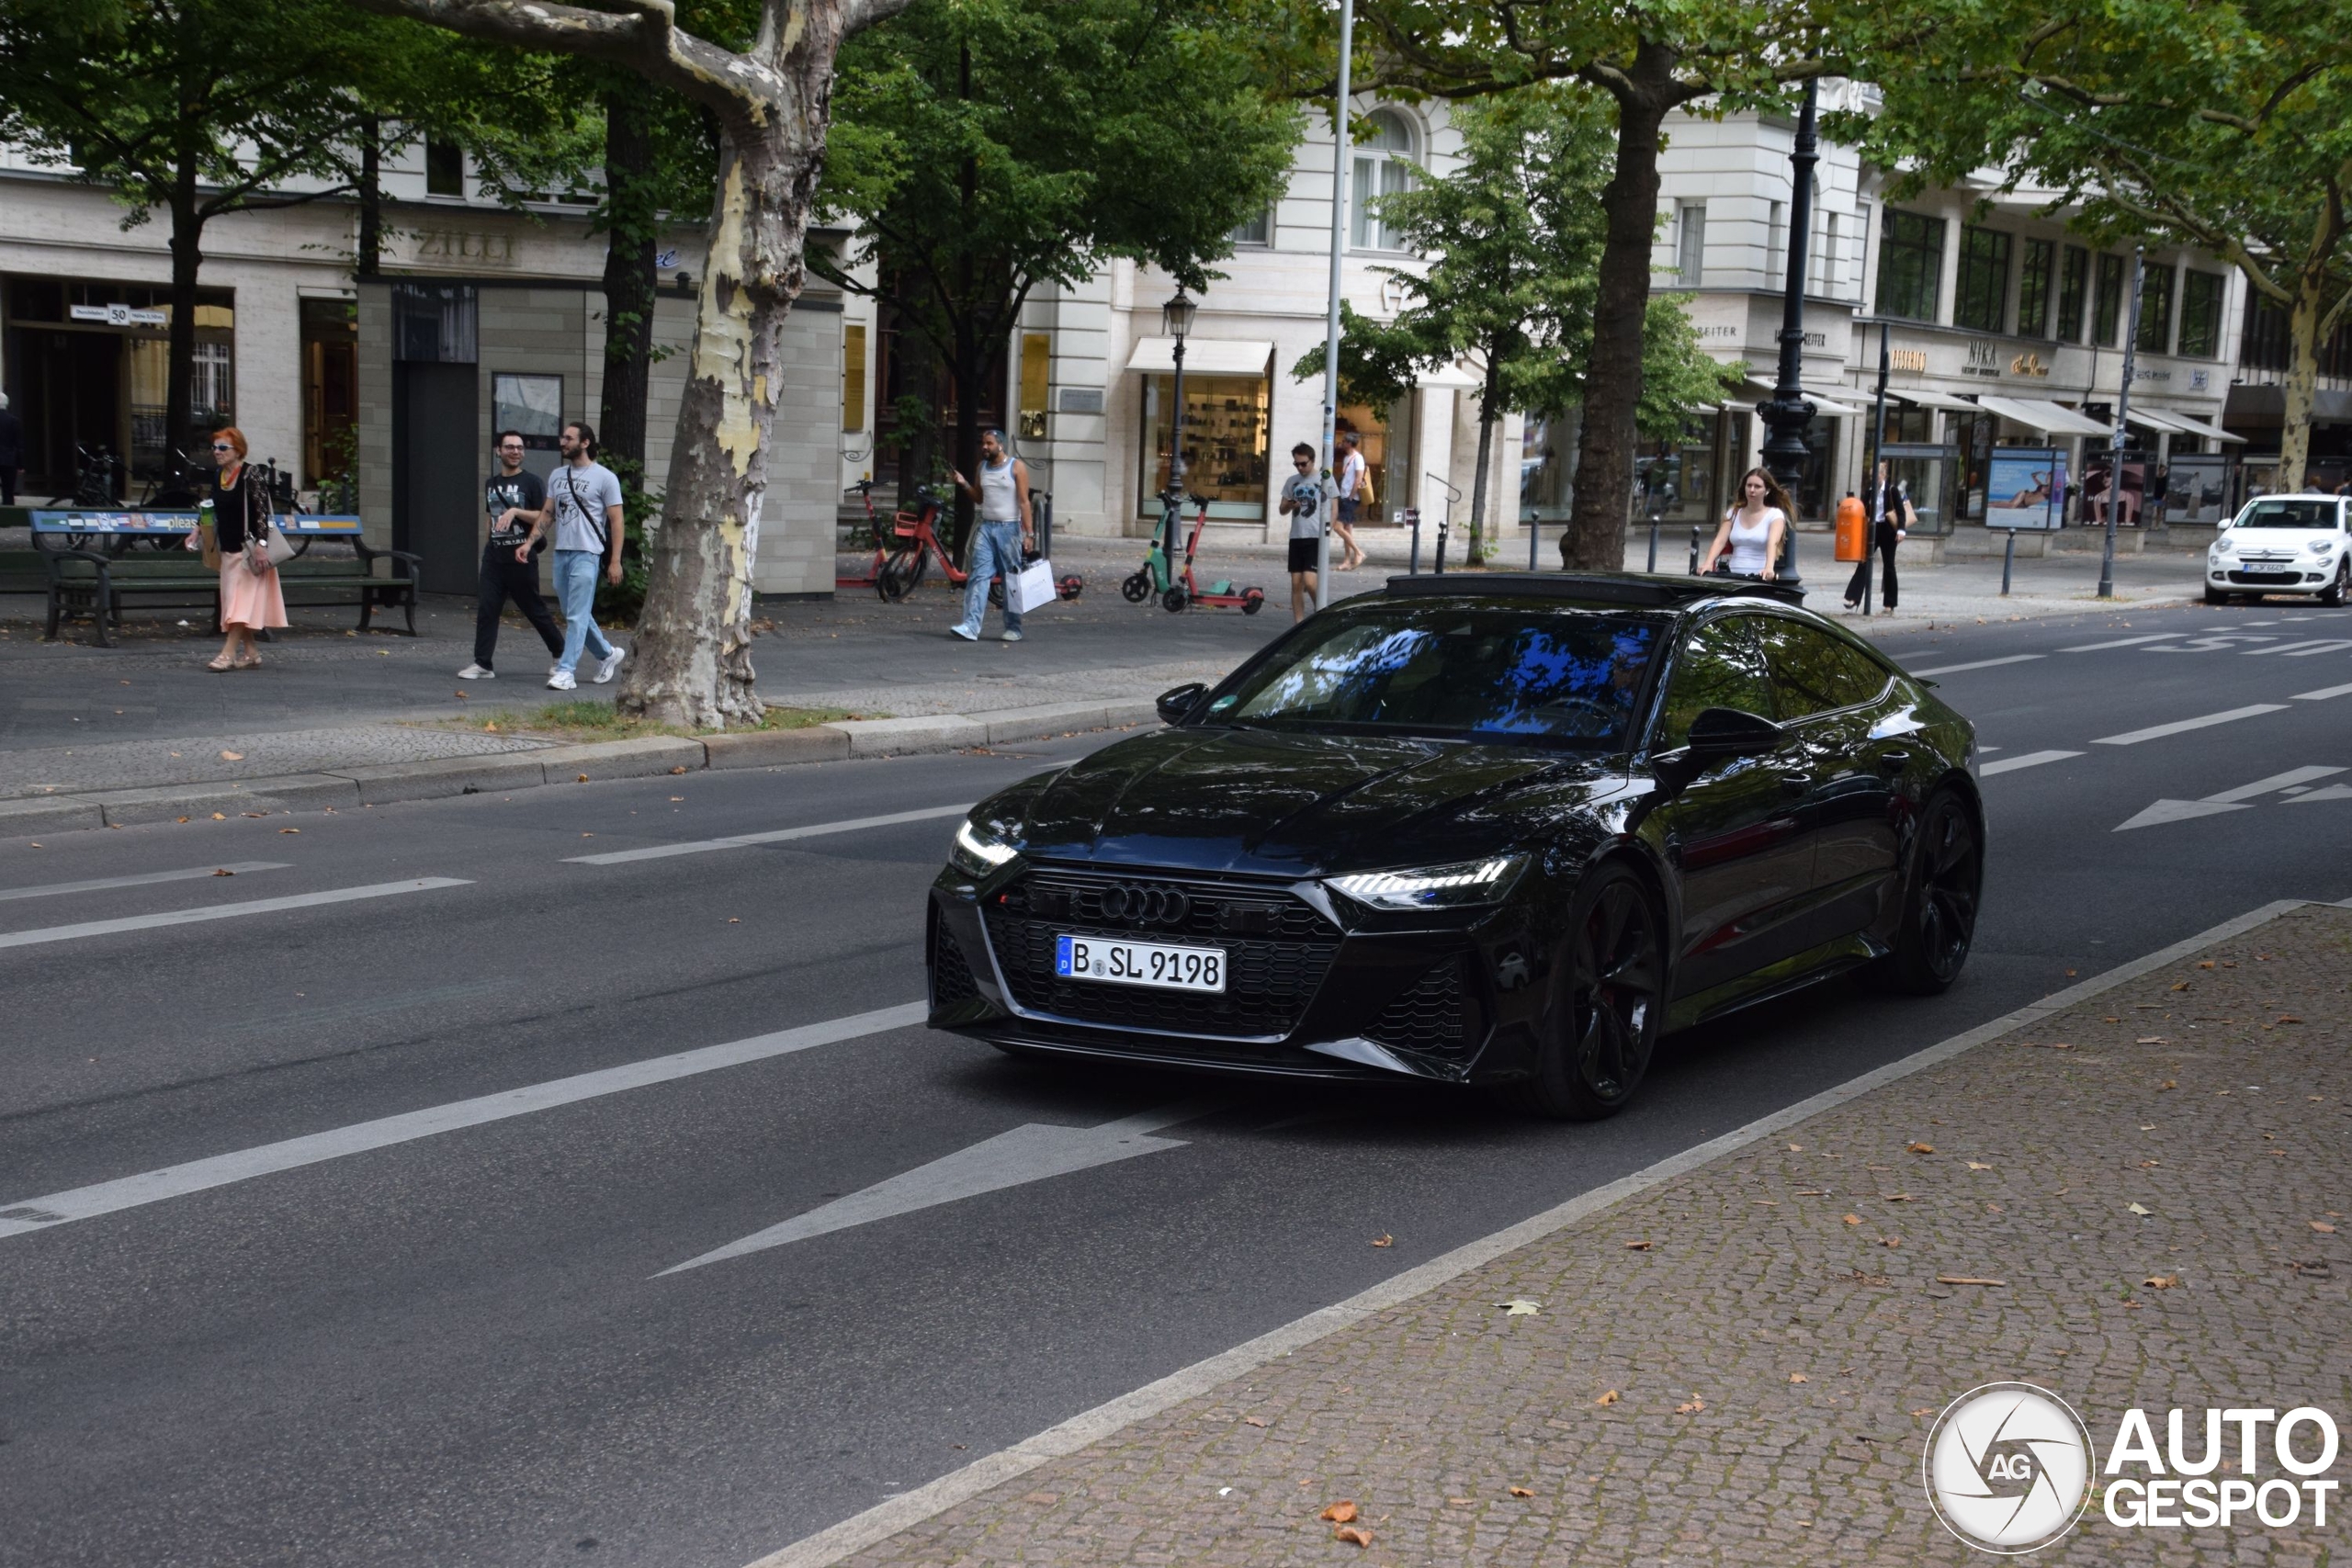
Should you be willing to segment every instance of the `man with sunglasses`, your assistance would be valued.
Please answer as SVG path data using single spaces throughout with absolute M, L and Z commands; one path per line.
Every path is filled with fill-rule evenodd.
M 1288 565 L 1292 589 L 1291 601 L 1295 623 L 1304 619 L 1316 606 L 1318 590 L 1317 570 L 1319 542 L 1323 534 L 1323 486 L 1315 472 L 1316 449 L 1304 442 L 1292 448 L 1295 473 L 1282 487 L 1279 512 L 1290 519 Z
M 524 468 L 525 441 L 519 431 L 505 430 L 494 437 L 498 468 L 485 481 L 484 497 L 490 529 L 479 577 L 474 661 L 458 673 L 462 680 L 494 680 L 493 659 L 504 604 L 511 600 L 537 631 L 551 656 L 561 657 L 564 638 L 539 591 L 531 548 L 534 520 L 546 504 L 545 488 L 539 478 Z

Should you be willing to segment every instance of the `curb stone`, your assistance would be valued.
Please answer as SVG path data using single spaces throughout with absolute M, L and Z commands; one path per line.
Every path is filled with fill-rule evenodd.
M 340 771 L 338 775 L 356 784 L 359 804 L 371 805 L 444 797 L 510 788 L 540 786 L 547 781 L 540 750 L 503 756 L 454 758 L 422 761 L 370 765 Z
M 107 827 L 174 820 L 180 817 L 220 811 L 229 813 L 254 810 L 267 812 L 328 806 L 350 806 L 359 802 L 357 787 L 348 776 L 322 773 L 267 776 L 249 779 L 106 792 L 85 797 L 101 808 Z
M 729 770 L 845 759 L 850 753 L 849 737 L 834 727 L 815 726 L 796 729 L 723 733 L 704 737 L 701 742 L 707 756 L 706 767 L 715 770 Z
M 525 754 L 544 768 L 544 780 L 548 784 L 670 774 L 673 768 L 700 772 L 706 765 L 706 749 L 700 740 L 677 737 L 648 737 L 554 748 Z
M 856 757 L 935 752 L 984 744 L 990 739 L 988 722 L 963 714 L 848 721 L 831 727 L 847 735 L 850 755 Z
M 0 833 L 11 836 L 21 833 L 96 829 L 105 826 L 102 807 L 93 796 L 41 797 L 0 801 Z

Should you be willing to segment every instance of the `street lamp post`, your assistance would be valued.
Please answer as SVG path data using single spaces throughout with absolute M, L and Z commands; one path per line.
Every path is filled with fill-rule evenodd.
M 1177 292 L 1162 307 L 1164 334 L 1173 338 L 1173 372 L 1170 459 L 1168 486 L 1164 497 L 1170 530 L 1164 547 L 1172 570 L 1178 542 L 1179 520 L 1184 494 L 1185 465 L 1182 448 L 1185 411 L 1183 384 L 1185 340 L 1197 310 L 1197 303 L 1189 298 L 1181 281 Z
M 2144 246 L 2135 246 L 2132 278 L 2128 310 L 2123 327 L 2123 355 L 2114 424 L 2110 441 L 2110 468 L 2106 498 L 2106 511 L 2101 572 L 2096 595 L 2101 599 L 2112 599 L 2117 520 L 2121 502 L 2125 447 L 2128 440 L 2126 422 L 2135 364 L 2135 349 L 2144 276 Z
M 1811 220 L 1813 173 L 1817 161 L 1817 81 L 1809 81 L 1792 154 L 1792 184 L 1783 307 L 1776 381 L 1772 398 L 1756 406 L 1758 415 L 1770 433 L 1763 446 L 1765 465 L 1792 498 L 1798 494 L 1809 452 L 1804 436 L 1816 407 L 1802 395 L 1801 376 L 1804 338 L 1804 302 Z M 1794 564 L 1794 518 L 1790 519 L 1788 560 Z
M 1337 510 L 1337 423 L 1339 412 L 1343 254 L 1348 222 L 1348 179 L 1350 161 L 1349 111 L 1351 96 L 1352 35 L 1355 0 L 1340 0 L 1336 89 L 1333 109 L 1334 153 L 1331 196 L 1323 402 L 1319 446 L 1324 489 L 1317 541 L 1315 604 L 1317 610 L 1330 604 L 1330 527 Z

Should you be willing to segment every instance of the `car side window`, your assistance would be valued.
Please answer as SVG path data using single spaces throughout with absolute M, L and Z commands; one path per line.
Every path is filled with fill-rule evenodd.
M 1678 652 L 1654 749 L 1664 751 L 1683 746 L 1696 716 L 1709 707 L 1727 707 L 1770 718 L 1775 714 L 1773 695 L 1764 659 L 1754 632 L 1754 616 L 1734 615 L 1704 621 L 1689 635 Z
M 1772 617 L 1758 628 L 1765 653 L 1779 720 L 1784 723 L 1870 701 L 1885 688 L 1889 672 L 1867 654 L 1821 628 L 1791 619 Z

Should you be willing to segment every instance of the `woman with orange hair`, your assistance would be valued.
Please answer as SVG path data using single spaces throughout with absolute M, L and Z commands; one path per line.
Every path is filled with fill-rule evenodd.
M 220 605 L 226 639 L 219 655 L 206 665 L 214 671 L 257 668 L 261 663 L 254 634 L 258 629 L 288 626 L 279 575 L 264 552 L 268 535 L 270 500 L 262 482 L 250 479 L 245 469 L 246 440 L 235 426 L 215 431 L 210 452 L 218 471 L 214 488 L 216 536 L 220 552 Z

